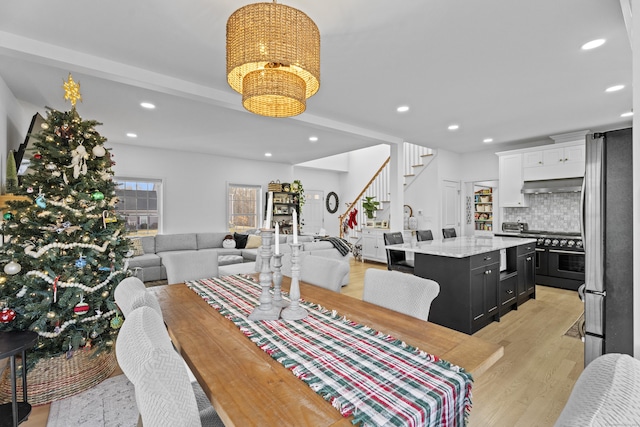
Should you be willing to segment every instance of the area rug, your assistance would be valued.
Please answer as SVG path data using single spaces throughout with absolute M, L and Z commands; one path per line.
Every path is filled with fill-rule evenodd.
M 135 400 L 134 388 L 125 375 L 120 375 L 107 379 L 91 389 L 65 399 L 52 402 L 50 408 L 47 427 L 73 427 L 77 426 L 90 427 L 136 427 L 138 419 L 138 411 Z
M 573 338 L 581 339 L 579 328 L 581 323 L 584 319 L 584 312 L 565 333 L 564 335 Z

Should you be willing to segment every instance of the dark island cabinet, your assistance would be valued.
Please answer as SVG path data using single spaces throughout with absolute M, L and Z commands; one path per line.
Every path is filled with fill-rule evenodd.
M 517 247 L 517 269 L 518 273 L 517 288 L 517 292 L 518 306 L 531 298 L 535 298 L 535 245 L 531 244 L 532 245 L 522 245 Z
M 472 324 L 472 331 L 475 332 L 493 321 L 495 316 L 495 320 L 499 320 L 499 270 L 500 266 L 499 262 L 476 268 L 471 270 L 470 285 L 471 310 Z
M 500 250 L 459 258 L 415 252 L 414 274 L 438 282 L 440 286 L 440 293 L 432 303 L 428 321 L 471 335 L 494 321 L 499 321 L 500 317 L 529 299 L 535 297 L 535 248 L 533 243 L 507 249 L 507 270 L 500 272 Z
M 432 279 L 440 284 L 440 292 L 438 296 L 432 303 L 429 316 L 429 321 L 469 334 L 473 333 L 495 320 L 499 320 L 500 313 L 499 306 L 499 280 L 500 274 L 499 251 L 485 253 L 461 258 L 416 253 L 414 274 L 421 277 Z

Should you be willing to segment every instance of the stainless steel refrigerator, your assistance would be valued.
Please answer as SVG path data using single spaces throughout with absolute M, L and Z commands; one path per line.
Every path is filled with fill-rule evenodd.
M 580 290 L 580 295 L 585 303 L 584 339 L 585 343 L 585 366 L 601 354 L 610 353 L 624 353 L 633 355 L 633 248 L 632 233 L 633 229 L 632 146 L 632 129 L 630 128 L 586 136 L 586 165 L 582 196 L 582 229 L 585 252 L 585 284 Z

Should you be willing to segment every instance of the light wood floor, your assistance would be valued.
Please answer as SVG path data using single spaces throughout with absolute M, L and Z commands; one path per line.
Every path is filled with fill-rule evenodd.
M 484 374 L 474 378 L 473 392 L 473 406 L 468 427 L 511 427 L 518 426 L 535 427 L 552 426 L 567 400 L 573 385 L 582 371 L 583 363 L 583 345 L 580 340 L 564 336 L 564 332 L 576 321 L 584 309 L 575 292 L 537 285 L 537 299 L 529 301 L 518 309 L 503 316 L 501 322 L 494 322 L 474 335 L 504 346 L 504 356 Z M 350 284 L 342 289 L 342 293 L 361 299 L 363 290 L 364 272 L 369 268 L 386 269 L 386 264 L 352 261 L 351 266 Z M 28 421 L 20 425 L 26 427 L 46 427 L 49 405 L 42 405 L 34 408 Z M 122 373 L 118 370 L 113 375 Z

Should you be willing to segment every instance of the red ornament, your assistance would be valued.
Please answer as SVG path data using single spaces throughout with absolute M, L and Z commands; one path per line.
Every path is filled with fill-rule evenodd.
M 3 323 L 8 323 L 12 321 L 16 318 L 16 312 L 12 309 L 6 308 L 1 311 L 0 312 L 0 322 Z
M 77 314 L 86 314 L 89 310 L 89 306 L 88 304 L 84 302 L 79 302 L 74 308 L 74 312 Z
M 40 153 L 35 153 L 33 157 L 34 159 L 39 160 L 43 157 L 42 156 Z

